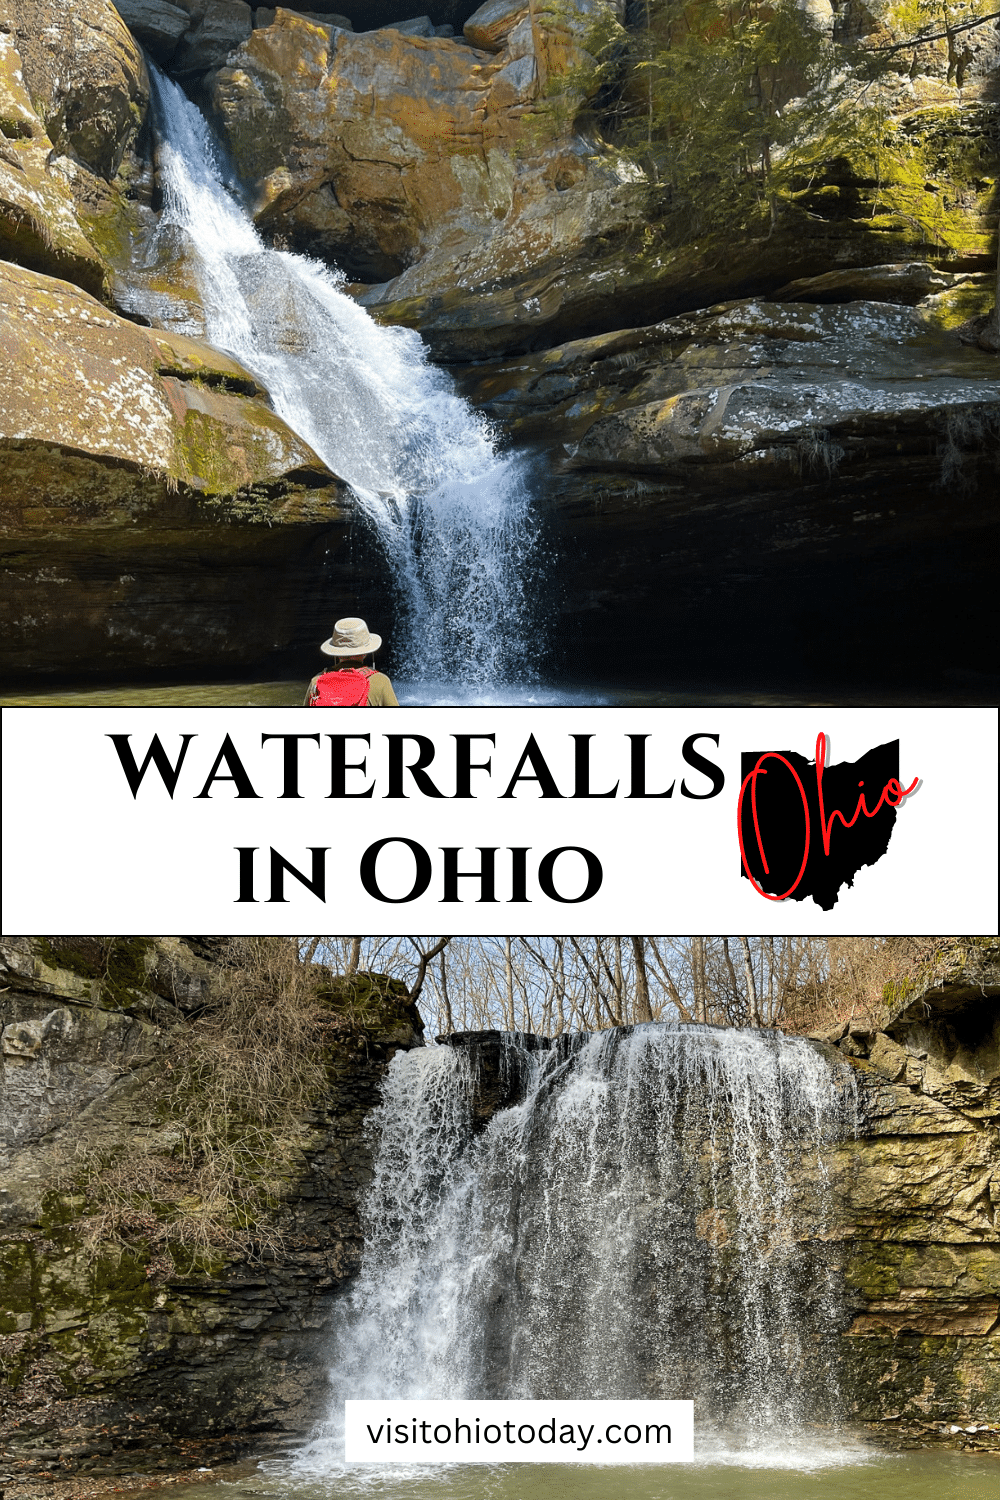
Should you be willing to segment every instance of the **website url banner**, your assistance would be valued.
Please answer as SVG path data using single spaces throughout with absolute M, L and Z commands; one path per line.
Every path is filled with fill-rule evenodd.
M 345 1457 L 348 1462 L 397 1463 L 455 1462 L 496 1464 L 500 1462 L 642 1464 L 692 1461 L 693 1455 L 693 1401 L 526 1401 L 359 1401 L 345 1401 Z

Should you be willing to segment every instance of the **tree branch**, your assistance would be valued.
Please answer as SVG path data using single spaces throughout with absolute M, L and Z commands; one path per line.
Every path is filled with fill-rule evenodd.
M 418 949 L 420 957 L 415 982 L 410 992 L 410 1000 L 415 1003 L 423 986 L 428 966 L 432 959 L 442 952 L 451 941 L 451 937 L 443 937 L 426 953 Z

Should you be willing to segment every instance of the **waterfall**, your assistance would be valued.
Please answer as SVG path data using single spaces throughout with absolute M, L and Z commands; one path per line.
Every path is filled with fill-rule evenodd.
M 537 1051 L 508 1036 L 500 1068 L 523 1080 L 523 1098 L 476 1129 L 479 1073 L 475 1048 L 434 1047 L 397 1055 L 386 1074 L 381 1104 L 368 1120 L 376 1148 L 374 1177 L 363 1208 L 365 1247 L 359 1278 L 339 1308 L 333 1339 L 331 1417 L 298 1458 L 306 1470 L 336 1464 L 342 1400 L 418 1398 L 695 1399 L 696 1444 L 714 1429 L 716 1450 L 769 1451 L 805 1426 L 835 1419 L 839 1299 L 826 1229 L 830 1205 L 829 1148 L 836 1136 L 854 1127 L 854 1085 L 806 1042 L 774 1033 L 678 1025 L 648 1025 L 558 1041 Z
M 489 427 L 455 394 L 445 374 L 427 363 L 419 336 L 409 329 L 381 327 L 345 293 L 341 276 L 302 256 L 266 247 L 226 180 L 207 121 L 177 86 L 151 66 L 159 137 L 158 167 L 164 207 L 146 261 L 161 286 L 165 261 L 195 288 L 203 320 L 197 331 L 259 375 L 281 416 L 353 490 L 380 539 L 403 605 L 401 652 L 406 676 L 419 682 L 418 701 L 433 701 L 437 690 L 455 702 L 463 693 L 487 699 L 506 683 L 532 681 L 526 614 L 540 547 L 521 460 L 497 453 Z M 151 291 L 133 299 L 136 309 L 162 316 L 171 299 Z

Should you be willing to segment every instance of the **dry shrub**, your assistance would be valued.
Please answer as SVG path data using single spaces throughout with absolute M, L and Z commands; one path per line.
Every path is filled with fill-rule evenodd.
M 126 1150 L 84 1156 L 76 1180 L 83 1185 L 91 1210 L 87 1237 L 92 1245 L 143 1239 L 155 1253 L 151 1263 L 161 1275 L 172 1270 L 170 1244 L 204 1255 L 222 1249 L 258 1257 L 281 1249 L 282 1231 L 276 1216 L 288 1179 L 297 1173 L 310 1105 L 322 1094 L 327 1080 L 327 1048 L 336 1033 L 355 1023 L 349 1003 L 332 1008 L 330 976 L 322 968 L 300 961 L 295 942 L 282 938 L 235 938 L 224 951 L 222 975 L 202 1013 L 174 1027 L 165 1040 L 160 1106 L 165 1126 L 148 1141 L 136 1137 Z
M 907 936 L 873 937 L 850 936 L 827 938 L 823 977 L 814 990 L 805 1014 L 796 1018 L 800 1031 L 844 1021 L 860 1021 L 875 1030 L 884 1021 L 887 1004 L 924 982 L 932 982 L 944 976 L 959 957 L 965 967 L 987 939 L 950 936 Z

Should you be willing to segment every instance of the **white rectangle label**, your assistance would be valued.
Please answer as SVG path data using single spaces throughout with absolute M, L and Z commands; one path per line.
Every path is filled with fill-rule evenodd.
M 484 933 L 511 928 L 524 935 L 576 933 L 714 931 L 825 934 L 994 931 L 997 907 L 997 716 L 982 710 L 426 709 L 355 716 L 303 710 L 115 709 L 3 710 L 3 931 L 286 933 L 315 931 Z
M 508 1463 L 512 1462 L 630 1464 L 689 1462 L 693 1459 L 693 1400 L 600 1400 L 368 1401 L 345 1401 L 345 1460 L 350 1463 Z

